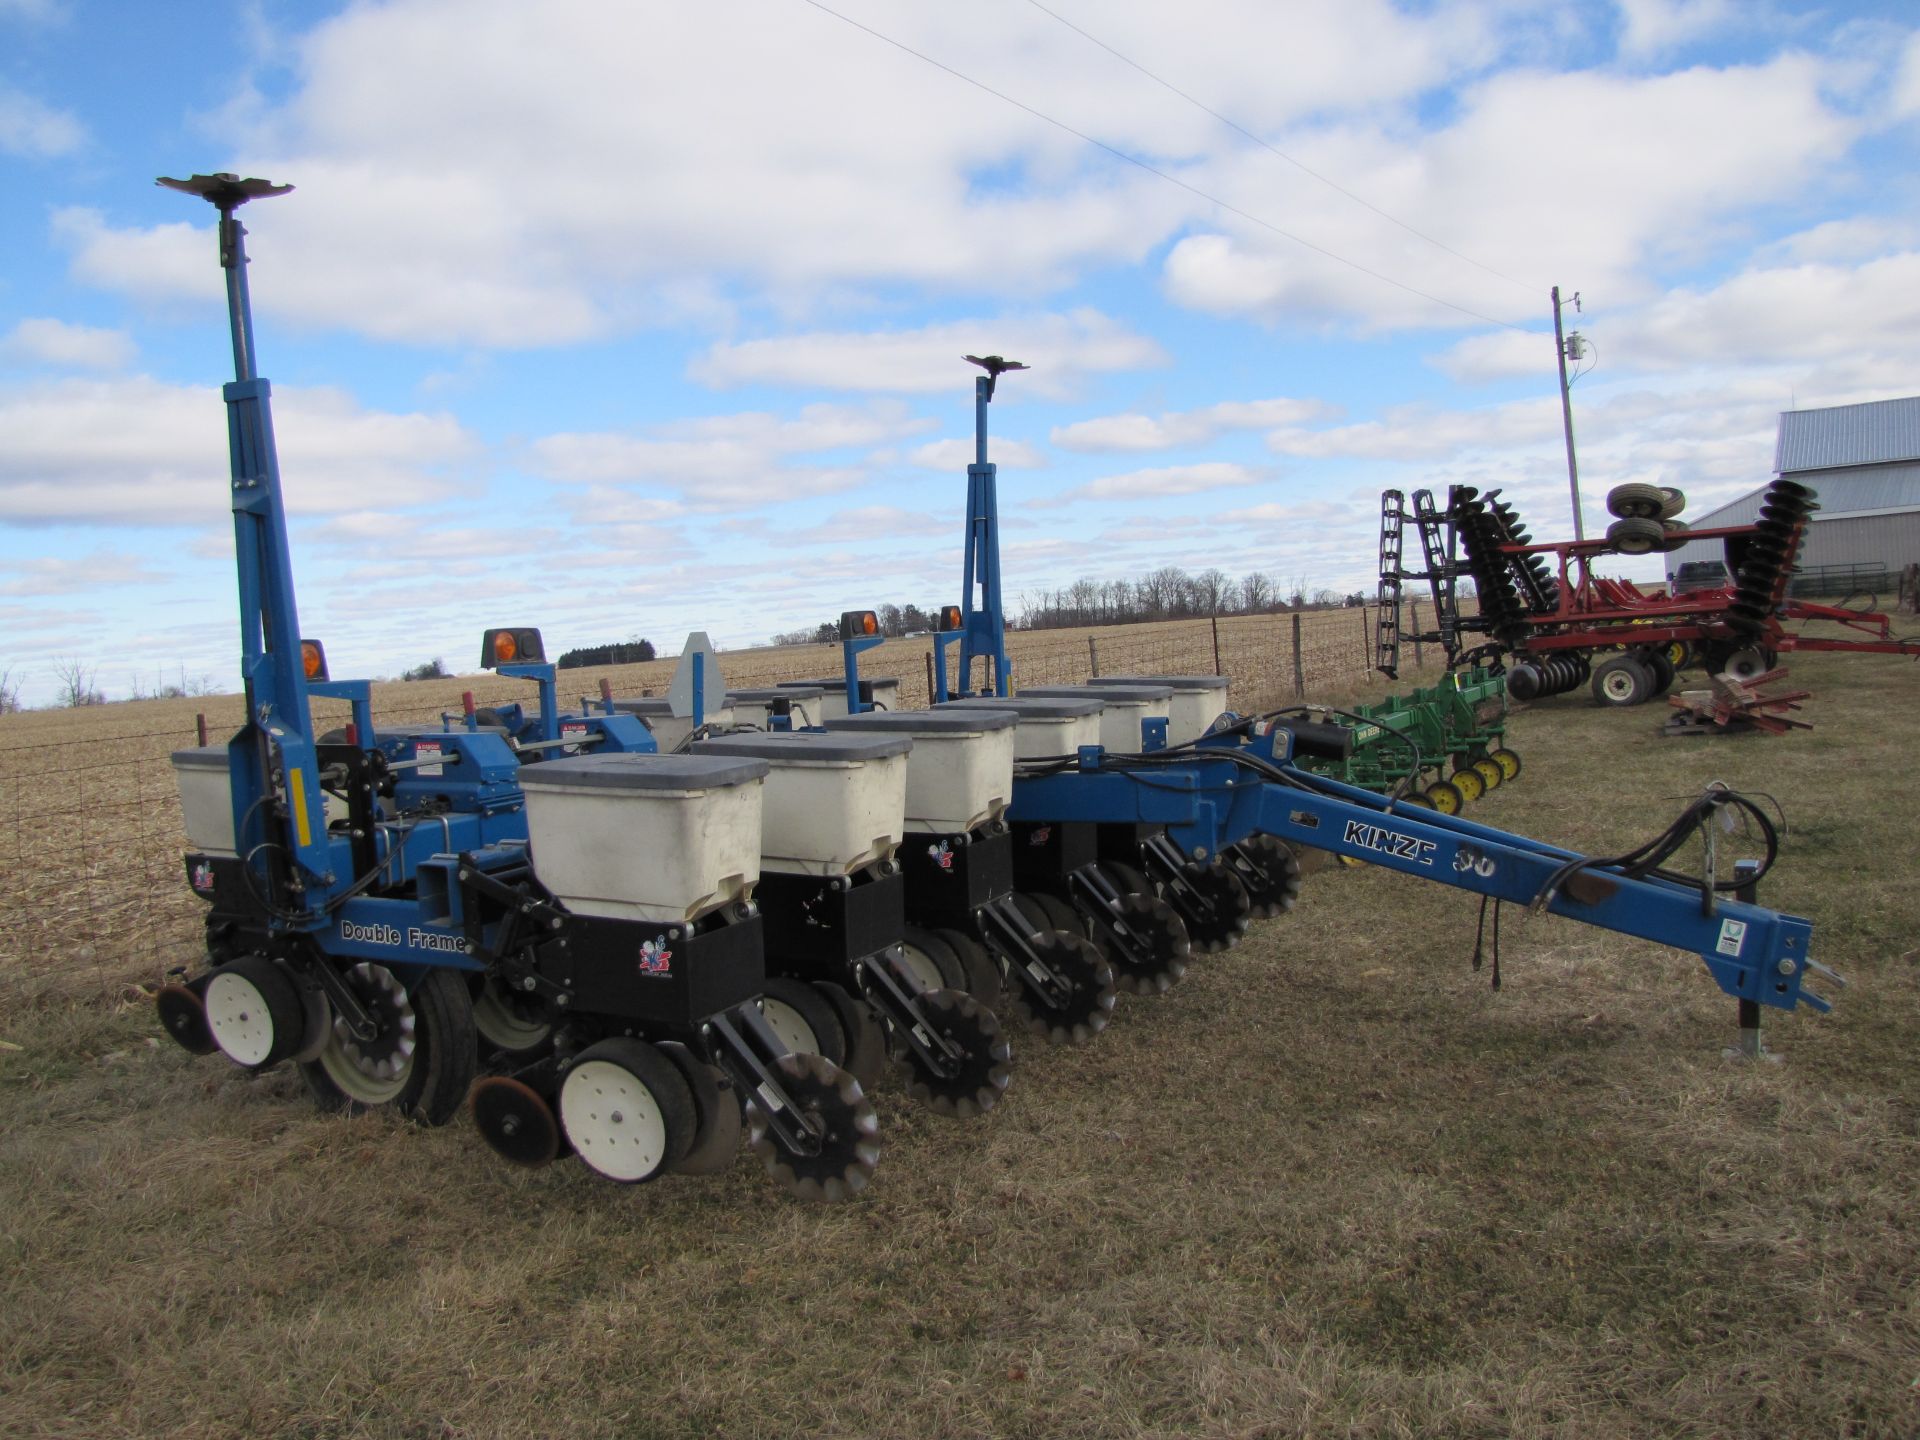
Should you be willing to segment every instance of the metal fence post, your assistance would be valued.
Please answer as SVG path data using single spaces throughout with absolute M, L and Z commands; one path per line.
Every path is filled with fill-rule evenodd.
M 1302 625 L 1300 613 L 1296 610 L 1292 616 L 1292 655 L 1295 698 L 1304 698 L 1305 693 L 1302 654 Z

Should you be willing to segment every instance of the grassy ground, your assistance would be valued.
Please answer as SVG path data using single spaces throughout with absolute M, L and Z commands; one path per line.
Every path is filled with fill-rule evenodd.
M 1791 657 L 1817 729 L 1780 739 L 1659 739 L 1656 710 L 1599 711 L 1577 696 L 1536 704 L 1513 721 L 1527 772 L 1474 807 L 1475 818 L 1602 853 L 1649 836 L 1710 778 L 1779 796 L 1793 825 L 1762 899 L 1814 919 L 1816 954 L 1853 980 L 1831 1017 L 1767 1015 L 1781 1066 L 1727 1063 L 1735 1012 L 1694 959 L 1557 920 L 1507 918 L 1503 990 L 1469 968 L 1476 905 L 1464 894 L 1371 870 L 1317 872 L 1300 907 L 1150 1001 L 1124 996 L 1113 1027 L 1083 1051 L 1025 1046 L 1004 1106 L 975 1123 L 937 1122 L 882 1088 L 886 1150 L 870 1196 L 833 1210 L 783 1200 L 746 1157 L 726 1177 L 619 1190 L 570 1165 L 524 1174 L 493 1160 L 463 1120 L 441 1131 L 317 1116 L 291 1076 L 252 1078 L 160 1043 L 143 1005 L 44 1005 L 0 1019 L 0 1433 L 9 1436 L 656 1436 L 1909 1435 L 1920 1432 L 1920 1248 L 1916 1244 L 1920 903 L 1912 888 L 1916 671 L 1898 660 Z

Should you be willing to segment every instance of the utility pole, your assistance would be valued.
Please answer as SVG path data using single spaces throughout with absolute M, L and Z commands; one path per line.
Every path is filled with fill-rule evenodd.
M 1560 390 L 1575 540 L 1584 540 L 1584 534 L 1573 431 L 1567 363 L 1570 354 L 1577 361 L 1584 353 L 1584 339 L 1576 330 L 1570 338 L 1563 334 L 1561 293 L 1557 285 L 1551 291 L 1554 319 Z M 1577 291 L 1572 298 L 1577 314 L 1581 306 Z

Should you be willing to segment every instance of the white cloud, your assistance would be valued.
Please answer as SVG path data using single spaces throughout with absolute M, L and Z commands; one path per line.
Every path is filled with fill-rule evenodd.
M 1048 498 L 1027 501 L 1030 508 L 1051 508 L 1084 501 L 1132 501 L 1190 495 L 1255 484 L 1263 478 L 1257 471 L 1236 463 L 1210 462 L 1190 465 L 1144 469 L 1103 477 Z
M 103 588 L 152 584 L 166 578 L 149 566 L 147 556 L 102 547 L 75 558 L 44 556 L 0 563 L 0 575 L 11 575 L 0 582 L 0 596 L 47 597 L 57 595 L 83 594 Z
M 856 542 L 875 543 L 889 542 L 904 536 L 953 536 L 961 530 L 957 508 L 951 518 L 919 510 L 909 510 L 896 506 L 874 505 L 837 511 L 816 525 L 781 533 L 782 544 L 840 544 Z
M 1482 383 L 1493 380 L 1531 376 L 1553 376 L 1557 384 L 1557 362 L 1552 332 L 1502 330 L 1467 337 L 1440 354 L 1431 357 L 1429 362 L 1457 383 Z
M 255 256 L 273 255 L 275 279 L 255 278 L 263 308 L 389 338 L 509 347 L 562 343 L 701 312 L 725 313 L 742 294 L 790 313 L 903 284 L 1024 299 L 1099 267 L 1137 263 L 1207 208 L 1204 201 L 823 13 L 787 0 L 649 8 L 560 0 L 531 9 L 513 0 L 393 0 L 332 15 L 286 45 L 298 89 L 278 104 L 242 76 L 222 120 L 234 150 L 223 167 L 298 184 L 296 196 L 262 211 Z M 1221 0 L 1198 27 L 1146 3 L 1104 9 L 1095 23 L 1104 39 L 1200 86 L 1211 104 L 1265 135 L 1328 113 L 1386 114 L 1499 57 L 1509 26 L 1498 3 L 1414 15 L 1388 0 L 1301 0 L 1280 10 L 1260 0 Z M 962 11 L 846 0 L 849 15 L 1114 147 L 1181 174 L 1244 145 L 1237 135 L 1032 7 L 1003 7 L 988 26 Z M 180 293 L 177 273 L 124 263 L 154 232 L 113 227 L 101 233 L 85 268 L 146 297 Z
M 1894 251 L 1913 247 L 1920 239 L 1920 229 L 1911 222 L 1878 216 L 1852 216 L 1822 223 L 1759 248 L 1751 259 L 1755 265 L 1810 262 L 1850 262 L 1873 258 Z
M 0 518 L 16 524 L 169 525 L 201 526 L 216 523 L 231 509 L 224 408 L 214 388 L 170 385 L 144 376 L 109 380 L 64 380 L 0 389 Z M 451 416 L 365 411 L 341 391 L 289 388 L 275 393 L 275 421 L 286 503 L 293 514 L 325 514 L 374 506 L 399 507 L 446 495 L 452 487 L 449 469 L 475 455 L 475 442 Z
M 1557 395 L 1476 410 L 1446 410 L 1420 404 L 1388 408 L 1379 419 L 1316 430 L 1292 428 L 1276 431 L 1268 437 L 1268 448 L 1278 455 L 1321 459 L 1338 458 L 1407 461 L 1439 459 L 1470 449 L 1493 448 L 1540 442 L 1561 432 L 1560 408 Z
M 1225 402 L 1187 412 L 1167 412 L 1155 417 L 1132 413 L 1093 418 L 1052 429 L 1051 443 L 1068 450 L 1086 452 L 1148 451 L 1207 443 L 1224 431 L 1290 425 L 1331 416 L 1333 408 L 1319 400 L 1280 397 L 1248 402 Z
M 976 450 L 974 440 L 954 437 L 928 443 L 915 449 L 909 457 L 912 464 L 925 469 L 947 472 L 964 472 L 974 461 Z M 1037 448 L 1021 440 L 989 435 L 989 460 L 1002 470 L 1032 470 L 1046 467 L 1047 459 Z
M 1620 49 L 1623 55 L 1640 58 L 1661 54 L 1705 35 L 1738 19 L 1728 0 L 1616 0 L 1622 15 Z
M 86 130 L 71 113 L 49 107 L 34 98 L 4 85 L 0 85 L 0 152 L 27 159 L 51 159 L 68 155 L 80 149 L 86 142 Z
M 865 463 L 794 464 L 790 457 L 864 448 L 926 431 L 936 422 L 913 417 L 901 402 L 881 400 L 858 406 L 819 403 L 802 408 L 796 419 L 784 420 L 763 412 L 706 417 L 659 426 L 646 435 L 599 432 L 555 434 L 534 441 L 529 452 L 536 470 L 548 479 L 569 484 L 654 487 L 676 493 L 691 509 L 714 510 L 756 506 L 851 489 L 870 478 Z
M 182 220 L 137 231 L 115 231 L 100 211 L 86 207 L 64 207 L 53 211 L 51 227 L 55 240 L 72 252 L 71 271 L 80 281 L 106 289 L 218 302 L 225 296 L 212 227 L 199 228 Z
M 715 388 L 750 383 L 902 393 L 944 393 L 966 388 L 977 371 L 962 359 L 965 354 L 1000 354 L 1029 363 L 1034 369 L 1003 378 L 995 401 L 1030 389 L 1040 396 L 1056 397 L 1070 392 L 1088 375 L 1141 369 L 1168 363 L 1160 346 L 1094 309 L 1080 308 L 1066 314 L 1011 315 L 993 319 L 941 323 L 910 331 L 822 332 L 740 342 L 718 342 L 688 367 L 692 378 Z
M 1505 281 L 1414 239 L 1356 206 L 1332 207 L 1310 194 L 1308 184 L 1236 156 L 1209 169 L 1210 187 L 1255 214 L 1288 216 L 1288 228 L 1360 265 L 1500 322 L 1533 321 L 1546 307 L 1545 263 L 1588 293 L 1627 303 L 1646 293 L 1649 264 L 1689 259 L 1757 205 L 1796 194 L 1824 172 L 1861 129 L 1826 97 L 1854 73 L 1796 53 L 1760 64 L 1641 77 L 1599 72 L 1505 71 L 1461 92 L 1459 118 L 1441 130 L 1410 137 L 1389 127 L 1361 123 L 1325 129 L 1291 143 L 1318 171 L 1347 177 L 1350 187 L 1459 251 L 1526 284 Z M 1299 320 L 1356 318 L 1369 329 L 1462 325 L 1470 318 L 1260 230 L 1231 225 L 1182 239 L 1168 252 L 1163 276 L 1168 295 L 1181 304 L 1218 314 Z
M 133 361 L 137 350 L 126 331 L 73 324 L 49 317 L 36 317 L 22 320 L 0 340 L 0 358 L 65 368 L 111 370 L 123 368 Z
M 1892 101 L 1893 111 L 1897 116 L 1908 117 L 1920 115 L 1920 31 L 1909 37 L 1903 49 L 1894 86 Z

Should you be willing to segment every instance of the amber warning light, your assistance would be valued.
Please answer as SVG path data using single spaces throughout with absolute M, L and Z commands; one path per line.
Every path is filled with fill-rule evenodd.
M 962 619 L 960 606 L 949 606 L 939 607 L 937 614 L 937 630 L 943 632 L 955 631 L 961 629 Z
M 881 634 L 876 611 L 849 611 L 842 614 L 840 625 L 841 639 L 850 639 Z
M 484 631 L 481 667 L 490 669 L 506 664 L 518 662 L 542 662 L 545 658 L 543 644 L 539 630 L 534 628 L 503 628 Z
M 300 643 L 302 667 L 305 678 L 310 681 L 323 681 L 329 678 L 323 646 L 318 640 L 302 639 Z

